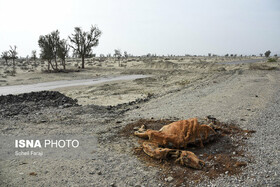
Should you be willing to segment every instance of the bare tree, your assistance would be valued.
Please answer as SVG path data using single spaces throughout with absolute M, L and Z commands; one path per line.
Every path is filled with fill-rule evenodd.
M 127 52 L 128 51 L 124 51 L 124 58 L 127 62 L 127 60 L 129 56 Z
M 52 48 L 55 65 L 57 71 L 58 69 L 57 58 L 57 54 L 59 46 L 60 39 L 59 35 L 59 31 L 57 30 L 52 32 L 51 32 L 50 36 L 51 38 Z
M 91 57 L 92 55 L 92 48 L 98 45 L 99 43 L 99 39 L 102 33 L 97 26 L 91 26 L 91 28 L 89 32 L 81 31 L 83 30 L 79 27 L 75 27 L 74 32 L 74 34 L 72 34 L 72 37 L 69 36 L 70 41 L 75 45 L 70 45 L 70 46 L 79 57 L 82 58 L 82 68 L 85 68 L 85 58 Z
M 106 56 L 104 54 L 100 54 L 99 59 L 100 62 L 104 62 L 106 60 Z
M 58 58 L 60 58 L 62 63 L 63 68 L 65 71 L 66 67 L 66 58 L 68 55 L 69 49 L 70 49 L 68 44 L 66 40 L 65 39 L 61 39 L 63 40 L 60 40 L 57 53 Z
M 35 68 L 37 66 L 36 61 L 37 57 L 36 54 L 36 50 L 32 50 L 31 54 L 31 58 L 32 58 L 34 62 L 34 63 Z
M 6 51 L 2 52 L 1 58 L 5 60 L 6 65 L 8 65 L 8 61 L 10 57 L 9 55 L 9 51 Z
M 127 58 L 128 58 L 128 54 L 127 51 L 124 51 L 124 57 Z
M 15 50 L 17 50 L 17 46 L 14 46 L 14 48 L 11 46 L 10 45 L 9 55 L 13 62 L 13 66 L 15 69 L 15 59 L 19 58 L 18 57 L 17 54 L 19 53 Z
M 114 55 L 115 59 L 118 59 L 119 65 L 120 67 L 121 65 L 121 56 L 122 58 L 121 50 L 119 49 L 115 49 L 114 51 Z

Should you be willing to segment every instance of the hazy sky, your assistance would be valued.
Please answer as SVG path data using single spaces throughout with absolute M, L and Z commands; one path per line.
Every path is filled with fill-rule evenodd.
M 37 50 L 39 52 L 38 42 L 39 36 L 47 34 L 57 29 L 60 31 L 62 38 L 66 38 L 73 32 L 74 27 L 78 26 L 85 30 L 89 30 L 91 25 L 97 25 L 103 33 L 100 39 L 100 44 L 94 49 L 94 53 L 103 54 L 113 53 L 113 49 L 120 49 L 136 55 L 141 55 L 149 53 L 164 54 L 176 54 L 180 55 L 189 54 L 202 54 L 213 53 L 222 55 L 227 53 L 248 54 L 258 54 L 269 49 L 273 53 L 280 53 L 280 0 L 274 0 L 155 0 L 0 0 L 0 53 L 5 50 L 8 50 L 10 45 L 17 45 L 20 56 L 30 55 L 32 50 Z

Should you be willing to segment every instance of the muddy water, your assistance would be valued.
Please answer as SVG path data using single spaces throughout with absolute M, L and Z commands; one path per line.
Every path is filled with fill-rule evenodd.
M 0 87 L 0 95 L 16 94 L 32 92 L 48 90 L 59 88 L 75 86 L 92 85 L 102 83 L 113 81 L 133 80 L 135 79 L 149 77 L 145 75 L 122 75 L 124 76 L 110 77 L 105 77 L 92 79 L 72 80 L 65 80 L 48 82 L 32 84 L 24 85 L 4 86 Z

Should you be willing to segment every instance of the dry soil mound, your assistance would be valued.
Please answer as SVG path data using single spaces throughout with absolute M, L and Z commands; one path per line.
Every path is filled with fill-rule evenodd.
M 41 108 L 48 107 L 60 107 L 62 108 L 69 107 L 77 105 L 77 100 L 73 100 L 73 99 L 62 94 L 56 91 L 43 91 L 39 92 L 34 92 L 15 95 L 0 96 L 0 116 L 5 117 L 11 117 L 20 114 L 27 114 L 31 112 L 40 110 Z
M 156 69 L 174 69 L 178 68 L 178 64 L 172 63 L 174 62 L 166 61 L 149 61 L 151 62 L 147 62 L 145 63 L 143 68 Z

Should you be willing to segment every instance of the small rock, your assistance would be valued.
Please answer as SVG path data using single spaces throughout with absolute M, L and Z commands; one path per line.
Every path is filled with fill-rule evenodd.
M 96 174 L 101 175 L 102 175 L 102 172 L 100 171 Z
M 170 182 L 173 181 L 173 177 L 170 176 L 166 178 L 165 179 L 166 182 Z
M 93 175 L 94 174 L 96 173 L 94 172 L 89 172 L 89 174 Z
M 37 176 L 37 173 L 33 172 L 30 172 L 29 175 L 32 176 Z
M 73 105 L 69 103 L 65 103 L 63 106 L 63 108 L 67 108 L 72 106 Z

